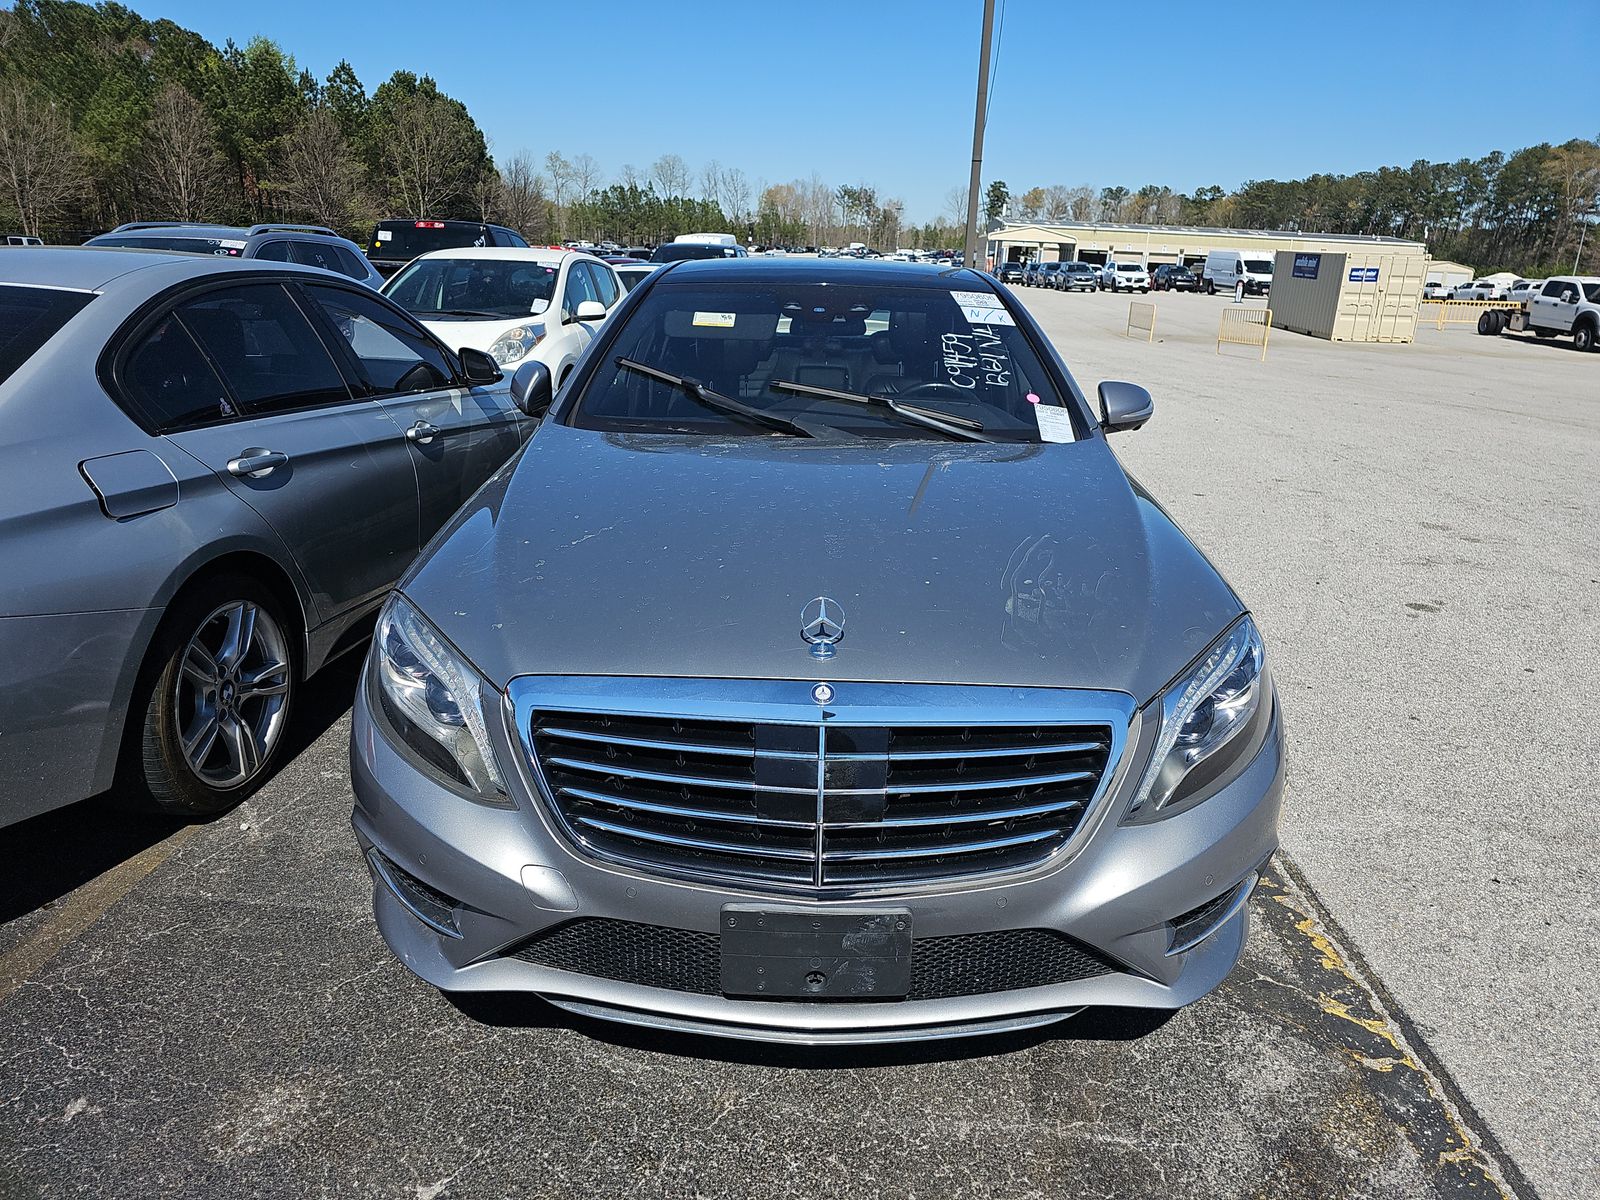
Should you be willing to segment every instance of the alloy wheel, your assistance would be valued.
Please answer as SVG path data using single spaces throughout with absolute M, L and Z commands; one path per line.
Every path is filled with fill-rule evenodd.
M 237 600 L 217 608 L 198 625 L 183 652 L 174 695 L 180 746 L 188 767 L 199 780 L 213 789 L 226 790 L 244 785 L 260 772 L 283 733 L 292 680 L 288 644 L 280 627 L 267 611 L 251 601 Z

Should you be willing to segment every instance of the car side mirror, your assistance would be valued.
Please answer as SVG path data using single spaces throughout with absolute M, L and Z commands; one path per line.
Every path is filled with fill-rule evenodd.
M 574 318 L 579 322 L 603 320 L 607 314 L 607 310 L 605 306 L 597 301 L 591 300 L 580 301 Z
M 1133 383 L 1117 381 L 1101 382 L 1098 388 L 1101 411 L 1101 427 L 1106 433 L 1137 430 L 1153 416 L 1153 399 L 1146 389 Z
M 511 396 L 518 409 L 528 416 L 536 418 L 541 417 L 549 407 L 553 398 L 552 378 L 548 367 L 540 361 L 530 360 L 521 364 L 513 374 L 510 387 Z
M 503 376 L 496 361 L 487 353 L 481 350 L 469 347 L 462 347 L 458 353 L 466 380 L 473 384 L 491 384 L 500 381 Z

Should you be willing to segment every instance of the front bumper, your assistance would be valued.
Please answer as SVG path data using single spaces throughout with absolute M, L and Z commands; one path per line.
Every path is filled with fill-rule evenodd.
M 353 825 L 374 874 L 374 904 L 380 931 L 395 954 L 422 979 L 446 991 L 527 991 L 574 1012 L 671 1030 L 805 1044 L 914 1040 L 1011 1030 L 1059 1020 L 1090 1004 L 1175 1009 L 1204 996 L 1224 979 L 1243 952 L 1248 920 L 1247 896 L 1256 872 L 1276 848 L 1285 755 L 1275 700 L 1271 729 L 1256 757 L 1232 783 L 1191 810 L 1147 826 L 1117 824 L 1154 730 L 1133 736 L 1109 798 L 1064 856 L 1024 874 L 848 900 L 810 901 L 660 877 L 582 856 L 552 829 L 525 771 L 507 771 L 516 806 L 497 809 L 466 800 L 426 776 L 389 738 L 364 685 L 358 692 L 352 730 Z M 507 953 L 540 932 L 584 917 L 706 933 L 719 931 L 723 904 L 754 901 L 862 907 L 878 904 L 909 907 L 918 939 L 1008 930 L 1051 930 L 1069 934 L 1119 968 L 1073 982 L 935 999 L 812 1002 L 738 999 L 601 978 L 524 961 Z M 443 923 L 420 920 L 415 896 L 385 881 L 385 862 L 427 885 L 449 911 Z M 1188 950 L 1171 919 L 1224 896 L 1214 925 Z M 503 722 L 495 721 L 491 732 L 503 765 L 523 761 Z

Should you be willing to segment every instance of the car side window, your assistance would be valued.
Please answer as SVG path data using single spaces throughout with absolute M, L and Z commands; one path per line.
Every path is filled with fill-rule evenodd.
M 527 248 L 529 244 L 526 240 L 514 231 L 506 230 L 502 232 L 502 240 L 504 244 L 516 247 Z
M 339 263 L 339 268 L 342 273 L 354 279 L 364 281 L 368 278 L 368 273 L 362 258 L 347 248 L 340 246 L 332 247 Z
M 310 283 L 302 285 L 306 293 L 317 303 L 345 341 L 372 389 L 380 394 L 431 390 L 450 385 L 454 377 L 453 367 L 439 348 L 380 300 L 335 287 Z
M 575 315 L 580 303 L 591 300 L 597 300 L 586 263 L 574 262 L 569 265 L 562 310 L 566 316 Z
M 283 262 L 291 261 L 290 256 L 290 245 L 288 241 L 281 240 L 264 243 L 258 247 L 254 257 L 259 260 Z
M 344 274 L 334 246 L 318 242 L 297 240 L 291 243 L 291 257 L 294 262 Z
M 608 267 L 586 264 L 591 272 L 595 289 L 601 303 L 609 309 L 616 301 L 620 294 L 620 290 L 615 275 Z
M 304 313 L 280 284 L 255 284 L 209 291 L 177 306 L 176 313 L 227 384 L 245 416 L 349 401 L 351 396 L 340 371 Z
M 172 313 L 166 314 L 123 355 L 117 376 L 123 396 L 149 426 L 164 431 L 231 421 L 237 414 L 233 400 L 182 322 Z

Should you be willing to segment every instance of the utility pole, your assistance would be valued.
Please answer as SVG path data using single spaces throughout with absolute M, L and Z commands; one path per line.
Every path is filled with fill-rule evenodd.
M 989 71 L 994 10 L 994 0 L 984 0 L 984 5 L 971 168 L 964 263 L 969 270 L 981 268 L 979 230 L 978 223 L 981 198 L 981 168 L 988 96 Z

